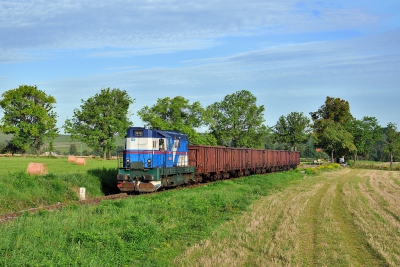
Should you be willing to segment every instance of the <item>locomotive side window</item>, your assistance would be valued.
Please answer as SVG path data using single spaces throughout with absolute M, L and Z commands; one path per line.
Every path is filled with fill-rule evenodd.
M 164 139 L 159 139 L 159 149 L 160 151 L 165 149 L 164 146 Z
M 134 131 L 134 136 L 138 136 L 139 137 L 143 136 L 143 131 L 141 130 L 138 130 Z

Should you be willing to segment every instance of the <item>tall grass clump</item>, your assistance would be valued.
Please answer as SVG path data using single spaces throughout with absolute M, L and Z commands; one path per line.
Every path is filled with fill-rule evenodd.
M 73 266 L 173 266 L 173 259 L 192 245 L 210 236 L 222 223 L 233 218 L 249 208 L 254 201 L 277 190 L 281 190 L 300 181 L 304 175 L 295 171 L 265 175 L 256 175 L 239 179 L 217 182 L 193 189 L 170 190 L 157 194 L 147 194 L 128 199 L 113 201 L 103 201 L 99 206 L 82 206 L 72 205 L 55 212 L 45 212 L 25 215 L 12 222 L 3 223 L 0 232 L 0 266 L 62 266 L 66 265 Z
M 341 167 L 340 164 L 334 163 L 329 163 L 331 164 L 326 164 L 315 166 L 303 168 L 298 168 L 297 171 L 300 172 L 308 174 L 316 174 L 322 171 L 330 171 L 338 169 Z

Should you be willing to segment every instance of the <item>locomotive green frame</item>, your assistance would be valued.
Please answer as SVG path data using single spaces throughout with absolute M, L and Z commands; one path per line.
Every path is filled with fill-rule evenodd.
M 153 192 L 160 189 L 176 187 L 178 186 L 195 183 L 195 167 L 191 166 L 162 168 L 144 168 L 143 163 L 141 162 L 132 162 L 129 168 L 118 168 L 118 173 L 117 178 L 118 186 L 121 192 L 135 192 L 144 193 Z

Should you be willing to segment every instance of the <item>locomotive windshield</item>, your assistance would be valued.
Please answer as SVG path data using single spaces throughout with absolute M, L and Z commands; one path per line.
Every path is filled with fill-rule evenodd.
M 134 136 L 140 137 L 143 136 L 143 131 L 141 130 L 135 130 L 134 132 Z

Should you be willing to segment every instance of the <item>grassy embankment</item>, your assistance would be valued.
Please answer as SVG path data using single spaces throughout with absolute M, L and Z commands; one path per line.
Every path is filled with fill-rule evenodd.
M 2 223 L 0 231 L 0 264 L 12 266 L 20 265 L 61 266 L 67 265 L 78 266 L 160 266 L 173 265 L 173 259 L 185 251 L 188 247 L 208 237 L 224 222 L 229 221 L 248 209 L 252 202 L 272 191 L 281 190 L 301 180 L 303 174 L 293 171 L 262 176 L 254 176 L 241 179 L 218 182 L 200 188 L 166 191 L 159 194 L 142 195 L 135 198 L 115 201 L 105 201 L 97 206 L 79 206 L 73 205 L 56 212 L 42 212 L 35 214 L 27 214 L 14 221 Z
M 67 158 L 29 157 L 0 157 L 0 214 L 53 204 L 60 202 L 68 202 L 78 200 L 79 187 L 85 187 L 87 196 L 89 198 L 116 192 L 115 184 L 117 163 L 116 160 L 107 161 L 96 159 L 86 158 L 86 165 L 77 165 L 74 163 L 69 163 Z M 31 176 L 26 173 L 27 167 L 30 162 L 43 163 L 47 165 L 48 174 L 43 176 Z

